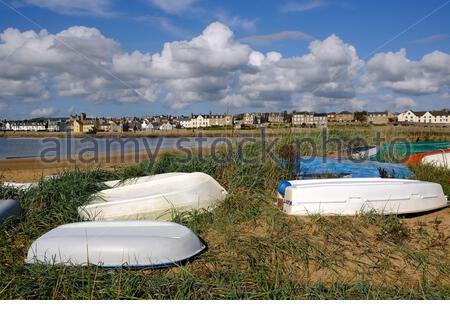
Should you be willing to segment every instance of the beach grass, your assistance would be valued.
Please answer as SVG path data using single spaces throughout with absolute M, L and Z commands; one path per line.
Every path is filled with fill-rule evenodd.
M 177 155 L 164 155 L 151 165 L 147 163 L 105 171 L 99 168 L 69 170 L 57 178 L 41 181 L 37 187 L 26 192 L 0 186 L 0 198 L 15 198 L 24 206 L 24 214 L 10 219 L 0 226 L 0 299 L 448 299 L 450 295 L 450 280 L 449 230 L 440 218 L 420 220 L 371 213 L 350 217 L 294 217 L 283 214 L 276 205 L 275 189 L 280 180 L 292 178 L 293 173 L 289 167 L 283 168 L 270 159 L 253 163 L 243 163 L 234 149 L 232 159 L 224 163 L 218 163 L 205 154 L 201 160 L 197 155 L 187 163 Z M 125 268 L 107 269 L 96 266 L 80 267 L 29 265 L 23 261 L 32 242 L 46 232 L 62 224 L 80 221 L 76 208 L 90 201 L 94 192 L 105 188 L 103 181 L 176 171 L 181 172 L 203 171 L 211 175 L 230 192 L 228 198 L 213 210 L 176 214 L 173 220 L 189 227 L 204 240 L 209 249 L 196 259 L 182 266 L 160 270 L 147 269 L 135 270 Z M 441 183 L 447 195 L 450 195 L 448 182 L 449 170 L 427 167 L 413 167 L 414 174 L 419 179 Z M 293 137 L 288 135 L 278 142 L 277 152 L 290 155 L 287 146 Z M 258 146 L 248 144 L 244 151 L 249 156 L 258 157 Z M 335 133 L 348 139 L 352 139 L 348 133 Z

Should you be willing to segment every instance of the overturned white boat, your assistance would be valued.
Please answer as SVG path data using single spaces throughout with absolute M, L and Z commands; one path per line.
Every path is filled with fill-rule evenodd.
M 168 267 L 180 264 L 198 255 L 204 250 L 205 246 L 191 230 L 181 225 L 169 222 L 147 221 L 116 221 L 114 222 L 87 222 L 64 225 L 53 229 L 36 240 L 29 248 L 26 263 L 35 263 L 71 265 L 86 265 L 91 264 L 106 267 L 150 267 L 155 268 Z
M 446 151 L 442 150 L 438 153 L 428 155 L 424 157 L 423 156 L 422 163 L 424 164 L 428 164 L 440 167 L 442 167 L 450 169 L 450 150 L 447 149 Z
M 353 215 L 366 212 L 374 212 L 384 214 L 405 214 L 425 212 L 443 208 L 447 206 L 447 199 L 443 192 L 441 185 L 434 183 L 411 180 L 371 178 L 356 178 L 352 179 L 336 179 L 302 180 L 290 181 L 280 184 L 279 193 L 283 200 L 283 211 L 291 215 L 310 215 L 314 214 L 335 215 Z
M 450 169 L 450 149 L 442 149 L 440 150 L 436 150 L 413 155 L 409 157 L 406 161 L 409 164 L 417 165 L 418 164 L 426 164 L 434 166 L 447 168 Z
M 198 173 L 173 173 L 133 179 L 122 182 L 118 181 L 113 181 L 106 183 L 113 188 L 102 191 L 96 194 L 93 201 L 78 210 L 82 218 L 89 220 L 160 220 L 167 221 L 172 219 L 174 215 L 178 212 L 213 208 L 218 202 L 225 199 L 227 191 L 208 174 Z

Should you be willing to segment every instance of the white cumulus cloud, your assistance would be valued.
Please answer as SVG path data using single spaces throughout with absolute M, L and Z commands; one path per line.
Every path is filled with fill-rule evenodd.
M 38 108 L 31 111 L 30 115 L 37 118 L 40 117 L 48 117 L 53 115 L 56 114 L 57 110 L 53 107 L 48 107 L 46 108 Z
M 373 80 L 379 83 L 382 87 L 390 89 L 397 93 L 417 96 L 438 93 L 444 88 L 450 86 L 450 55 L 443 52 L 437 51 L 427 54 L 418 61 L 414 61 L 407 58 L 405 49 L 396 52 L 378 53 L 367 64 L 368 74 Z
M 305 54 L 286 57 L 276 51 L 260 52 L 235 38 L 233 31 L 223 23 L 215 22 L 209 25 L 197 36 L 189 40 L 166 42 L 160 52 L 124 51 L 116 40 L 106 37 L 98 29 L 81 26 L 74 26 L 53 34 L 45 30 L 38 32 L 9 28 L 0 33 L 0 106 L 41 102 L 51 98 L 51 93 L 64 97 L 80 97 L 92 103 L 110 101 L 115 103 L 156 102 L 161 103 L 172 109 L 186 108 L 195 103 L 209 103 L 227 107 L 258 107 L 276 110 L 293 108 L 315 110 L 330 110 L 337 106 L 347 109 L 359 109 L 372 106 L 369 102 L 389 104 L 400 108 L 415 101 L 410 97 L 448 92 L 450 81 L 450 57 L 447 53 L 435 51 L 425 55 L 419 60 L 408 59 L 405 49 L 395 52 L 383 52 L 376 55 L 366 63 L 359 58 L 356 48 L 334 34 L 324 39 L 311 41 Z M 299 34 L 280 34 L 268 38 L 299 36 Z

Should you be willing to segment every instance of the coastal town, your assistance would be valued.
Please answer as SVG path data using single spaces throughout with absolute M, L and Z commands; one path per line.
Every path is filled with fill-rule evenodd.
M 409 110 L 401 113 L 396 113 L 387 111 L 381 112 L 371 112 L 365 111 L 353 112 L 347 111 L 326 113 L 304 112 L 286 112 L 270 113 L 256 112 L 232 115 L 227 113 L 223 114 L 192 114 L 188 116 L 158 115 L 139 118 L 119 118 L 89 117 L 84 113 L 66 118 L 43 118 L 24 120 L 0 120 L 0 131 L 39 132 L 62 132 L 85 133 L 109 132 L 116 133 L 144 131 L 170 131 L 176 129 L 231 129 L 240 130 L 262 128 L 283 128 L 290 127 L 313 128 L 324 128 L 331 124 L 342 125 L 367 124 L 378 125 L 402 125 L 407 126 L 411 125 L 422 126 L 450 127 L 450 110 L 445 108 L 440 110 L 422 111 Z

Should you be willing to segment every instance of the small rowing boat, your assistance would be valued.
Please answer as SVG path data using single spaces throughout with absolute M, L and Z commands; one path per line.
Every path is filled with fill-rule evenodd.
M 48 232 L 33 242 L 28 251 L 26 262 L 31 264 L 36 263 L 56 265 L 72 265 L 83 266 L 91 264 L 106 267 L 143 267 L 160 268 L 178 265 L 198 255 L 204 250 L 205 246 L 191 230 L 181 225 L 169 222 L 147 221 L 117 221 L 113 222 L 87 222 L 62 225 Z
M 336 215 L 354 215 L 360 213 L 371 212 L 383 214 L 406 214 L 426 212 L 443 208 L 447 206 L 447 199 L 440 184 L 411 180 L 371 178 L 360 178 L 352 179 L 344 178 L 339 179 L 298 180 L 282 182 L 279 186 L 278 191 L 280 196 L 283 200 L 283 211 L 291 215 L 308 215 L 313 214 Z
M 197 210 L 206 210 L 214 207 L 227 196 L 226 190 L 215 180 L 209 175 L 197 172 L 198 173 L 172 173 L 132 179 L 123 182 L 113 181 L 106 183 L 113 188 L 104 190 L 94 195 L 94 200 L 77 210 L 84 220 L 104 220 L 108 221 L 119 220 L 151 220 L 170 221 L 178 212 Z
M 450 169 L 450 148 L 444 149 L 431 151 L 409 156 L 406 162 L 409 164 L 417 165 L 420 164 L 427 164 L 439 167 L 444 167 Z

